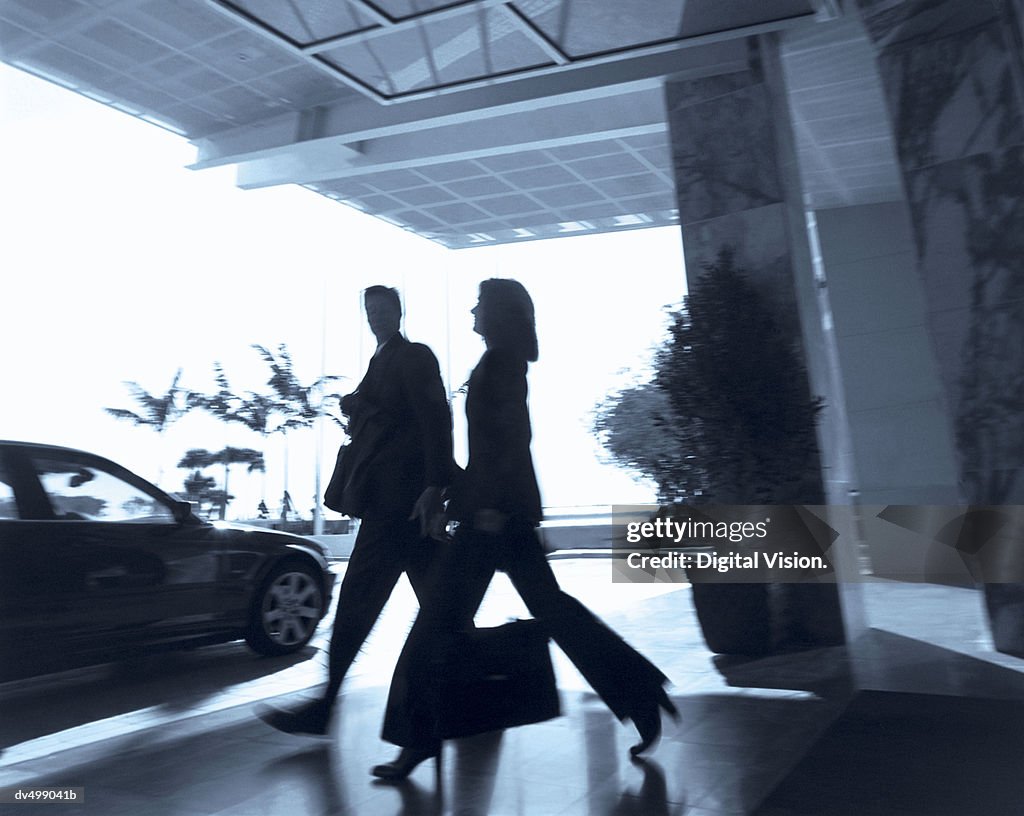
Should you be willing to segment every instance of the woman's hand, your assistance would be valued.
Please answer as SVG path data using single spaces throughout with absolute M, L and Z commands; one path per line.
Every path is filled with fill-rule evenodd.
M 446 540 L 447 517 L 445 515 L 441 496 L 442 492 L 441 488 L 433 486 L 427 486 L 417 500 L 409 520 L 419 520 L 420 535 L 442 541 Z

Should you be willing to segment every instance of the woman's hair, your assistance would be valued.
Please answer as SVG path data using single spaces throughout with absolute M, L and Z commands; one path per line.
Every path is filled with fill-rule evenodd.
M 538 344 L 536 335 L 534 306 L 531 297 L 521 283 L 515 280 L 493 278 L 481 282 L 479 289 L 480 299 L 484 306 L 483 334 L 489 348 L 509 351 L 527 362 L 538 360 Z

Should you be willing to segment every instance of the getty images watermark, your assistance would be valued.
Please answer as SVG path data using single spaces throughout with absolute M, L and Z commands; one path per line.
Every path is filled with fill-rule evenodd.
M 757 583 L 766 582 L 836 582 L 836 563 L 844 563 L 843 581 L 870 577 L 874 563 L 895 574 L 915 574 L 922 580 L 997 583 L 1024 583 L 1024 506 L 878 505 L 671 505 L 614 506 L 612 522 L 613 580 L 620 582 Z
M 712 582 L 716 581 L 747 582 L 819 580 L 834 573 L 827 551 L 836 538 L 836 533 L 819 519 L 801 512 L 802 508 L 787 506 L 741 506 L 635 505 L 613 507 L 614 580 L 622 582 Z

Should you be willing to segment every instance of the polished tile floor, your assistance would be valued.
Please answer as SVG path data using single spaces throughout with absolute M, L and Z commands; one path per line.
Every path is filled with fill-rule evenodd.
M 285 702 L 312 693 L 323 676 L 324 655 L 251 674 L 241 668 L 248 658 L 234 646 L 216 647 L 176 661 L 174 678 L 158 676 L 86 676 L 50 690 L 19 686 L 0 694 L 6 738 L 0 760 L 0 786 L 22 784 L 84 787 L 84 801 L 46 807 L 61 814 L 224 814 L 482 814 L 540 816 L 563 814 L 664 814 L 702 816 L 753 813 L 848 706 L 853 687 L 1024 700 L 1024 661 L 995 654 L 987 641 L 978 593 L 949 587 L 879 583 L 862 585 L 869 622 L 875 627 L 853 645 L 752 660 L 715 658 L 703 645 L 686 586 L 612 584 L 607 560 L 574 558 L 552 562 L 561 583 L 668 673 L 681 720 L 667 721 L 661 745 L 643 762 L 630 761 L 628 749 L 636 734 L 611 716 L 560 652 L 553 648 L 564 716 L 546 723 L 446 744 L 440 789 L 427 762 L 402 786 L 383 785 L 368 776 L 370 766 L 391 757 L 394 749 L 378 739 L 384 696 L 395 656 L 416 607 L 410 589 L 402 584 L 355 667 L 330 739 L 314 740 L 279 734 L 250 716 L 252 701 L 273 698 Z M 477 621 L 486 626 L 526 613 L 506 580 L 497 577 Z M 204 667 L 221 661 L 231 668 L 222 687 L 204 682 Z

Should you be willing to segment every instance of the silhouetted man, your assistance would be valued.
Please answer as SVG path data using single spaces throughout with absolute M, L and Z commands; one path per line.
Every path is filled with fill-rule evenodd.
M 438 545 L 430 535 L 441 518 L 441 492 L 450 482 L 453 470 L 451 413 L 436 358 L 426 345 L 410 342 L 399 332 L 402 310 L 398 291 L 384 286 L 371 286 L 364 291 L 365 315 L 379 345 L 357 390 L 341 402 L 353 436 L 353 446 L 360 445 L 357 483 L 349 489 L 359 495 L 346 498 L 359 509 L 348 511 L 362 520 L 340 591 L 330 646 L 328 685 L 322 697 L 288 711 L 263 706 L 257 715 L 271 726 L 289 733 L 326 735 L 332 709 L 346 674 L 388 600 L 402 572 L 406 572 L 421 604 L 428 566 Z

